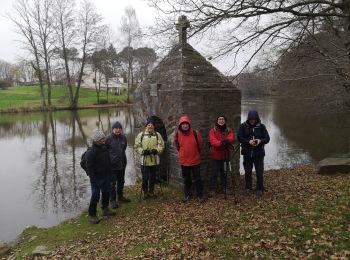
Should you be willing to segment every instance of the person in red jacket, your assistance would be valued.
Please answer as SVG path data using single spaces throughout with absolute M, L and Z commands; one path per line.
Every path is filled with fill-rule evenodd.
M 222 115 L 218 117 L 214 126 L 209 132 L 210 146 L 210 155 L 213 160 L 213 169 L 212 174 L 210 180 L 210 189 L 209 196 L 212 197 L 215 195 L 216 188 L 218 175 L 220 175 L 220 180 L 221 188 L 226 195 L 225 191 L 227 183 L 227 178 L 226 173 L 224 169 L 224 165 L 225 161 L 229 160 L 231 155 L 231 150 L 232 144 L 234 140 L 234 134 L 231 128 L 228 128 L 226 124 L 226 117 Z
M 190 200 L 191 195 L 192 175 L 195 181 L 197 197 L 199 203 L 204 203 L 203 192 L 203 187 L 200 174 L 200 152 L 203 146 L 202 138 L 199 132 L 191 128 L 190 119 L 186 116 L 182 116 L 179 121 L 177 130 L 175 134 L 174 143 L 178 152 L 178 157 L 182 172 L 182 176 L 184 181 L 184 197 L 183 202 L 185 203 Z

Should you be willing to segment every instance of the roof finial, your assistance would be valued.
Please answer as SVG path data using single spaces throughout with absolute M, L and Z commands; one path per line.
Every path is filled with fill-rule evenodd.
M 190 23 L 185 15 L 183 15 L 179 17 L 178 22 L 176 25 L 176 28 L 179 32 L 179 43 L 182 44 L 186 43 L 187 41 L 187 28 L 191 27 L 190 26 Z

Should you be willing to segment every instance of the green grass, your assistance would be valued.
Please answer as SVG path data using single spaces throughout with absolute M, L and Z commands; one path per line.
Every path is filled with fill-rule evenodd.
M 17 109 L 32 109 L 39 108 L 41 104 L 40 99 L 40 90 L 38 86 L 21 86 L 17 87 L 11 87 L 7 89 L 0 89 L 0 110 Z M 69 105 L 69 95 L 68 88 L 63 86 L 52 86 L 52 106 L 57 108 L 68 107 Z M 78 106 L 86 106 L 93 105 L 97 103 L 97 99 L 95 90 L 91 89 L 81 88 L 79 97 Z M 126 95 L 124 91 L 124 94 L 119 96 L 114 95 L 110 93 L 109 96 L 109 103 L 117 103 L 126 101 Z M 100 100 L 106 99 L 106 92 L 100 92 Z M 45 92 L 47 96 L 47 89 L 45 86 Z

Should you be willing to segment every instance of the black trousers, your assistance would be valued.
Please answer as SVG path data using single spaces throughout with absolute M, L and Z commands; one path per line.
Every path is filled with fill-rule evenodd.
M 110 197 L 111 201 L 116 201 L 117 197 L 119 199 L 123 197 L 123 192 L 125 181 L 125 168 L 121 170 L 113 170 L 112 173 L 112 180 L 111 195 Z
M 256 173 L 257 179 L 256 190 L 259 191 L 263 191 L 264 189 L 263 182 L 264 162 L 264 157 L 253 157 L 253 158 L 246 156 L 244 156 L 243 167 L 244 165 L 245 175 L 245 181 L 247 190 L 252 188 L 252 173 L 253 165 L 254 165 Z
M 154 189 L 156 177 L 156 174 L 157 166 L 141 166 L 142 178 L 142 187 L 143 191 L 145 194 L 150 193 L 154 193 Z
M 221 188 L 223 191 L 226 186 L 226 183 L 227 179 L 226 174 L 224 170 L 224 165 L 225 161 L 223 160 L 213 160 L 213 169 L 212 174 L 210 178 L 210 191 L 214 191 L 215 192 L 217 184 L 218 174 L 220 177 L 220 182 Z
M 189 166 L 185 166 L 181 165 L 182 172 L 182 176 L 184 181 L 184 193 L 186 197 L 191 195 L 192 181 L 192 175 L 194 180 L 196 187 L 196 191 L 198 199 L 199 198 L 203 197 L 203 187 L 200 174 L 200 165 Z

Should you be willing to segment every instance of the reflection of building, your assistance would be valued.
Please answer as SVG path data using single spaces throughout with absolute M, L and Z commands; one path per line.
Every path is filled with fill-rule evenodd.
M 205 144 L 202 153 L 202 159 L 201 168 L 203 178 L 207 180 L 210 174 L 211 168 L 211 161 L 209 158 L 209 149 L 207 145 L 209 131 L 218 116 L 223 114 L 227 116 L 229 125 L 235 129 L 237 129 L 240 122 L 241 104 L 241 95 L 238 89 L 191 46 L 186 41 L 186 20 L 180 20 L 178 26 L 180 30 L 180 43 L 174 46 L 167 55 L 137 89 L 134 95 L 135 102 L 135 111 L 134 115 L 137 122 L 144 122 L 145 118 L 149 116 L 155 116 L 156 122 L 159 126 L 163 124 L 164 136 L 167 141 L 167 147 L 165 155 L 165 164 L 162 165 L 162 174 L 166 173 L 169 178 L 170 183 L 177 186 L 182 183 L 176 150 L 172 143 L 172 136 L 177 126 L 177 122 L 180 117 L 185 114 L 191 118 L 193 127 L 200 131 Z M 239 155 L 236 155 L 233 168 L 238 174 L 239 166 Z
M 85 65 L 84 74 L 82 81 L 82 87 L 95 89 L 95 87 L 100 85 L 101 89 L 102 90 L 106 90 L 107 86 L 106 79 L 105 81 L 105 76 L 101 73 L 97 71 L 95 74 L 95 72 L 90 64 Z M 113 77 L 108 80 L 108 88 L 112 93 L 119 94 L 121 93 L 121 90 L 124 86 L 124 79 L 121 77 Z

